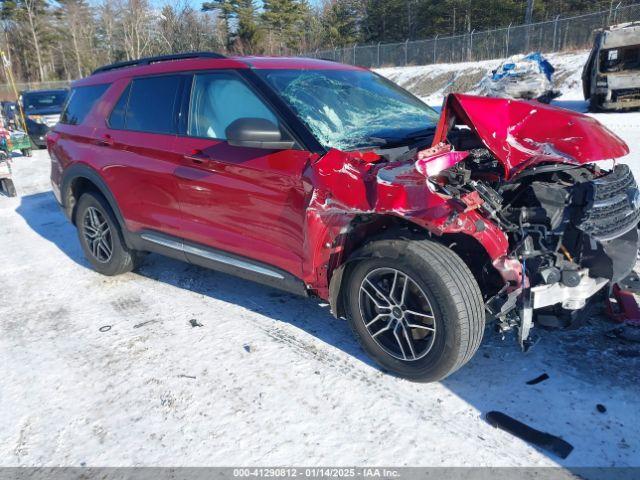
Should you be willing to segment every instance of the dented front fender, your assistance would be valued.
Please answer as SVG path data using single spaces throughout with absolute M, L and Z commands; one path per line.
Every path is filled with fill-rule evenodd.
M 307 285 L 323 298 L 329 298 L 329 279 L 332 272 L 345 261 L 345 241 L 355 218 L 364 215 L 375 215 L 397 217 L 409 222 L 437 236 L 453 233 L 473 236 L 485 249 L 493 261 L 507 254 L 508 239 L 498 226 L 482 216 L 478 210 L 483 201 L 474 193 L 458 200 L 436 193 L 430 185 L 428 178 L 463 160 L 468 153 L 451 151 L 449 146 L 443 144 L 420 154 L 419 158 L 414 162 L 380 163 L 377 154 L 331 150 L 324 156 L 310 163 L 305 173 L 305 179 L 312 189 L 306 215 L 305 232 L 305 248 L 306 256 L 303 267 L 304 279 Z

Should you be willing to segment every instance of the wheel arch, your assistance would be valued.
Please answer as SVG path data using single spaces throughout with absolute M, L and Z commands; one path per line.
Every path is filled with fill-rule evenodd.
M 101 194 L 106 200 L 115 216 L 127 244 L 129 244 L 126 233 L 126 224 L 114 196 L 105 182 L 96 170 L 83 164 L 77 164 L 68 168 L 63 175 L 60 189 L 63 209 L 70 221 L 75 224 L 75 213 L 80 196 L 85 193 L 92 191 Z
M 491 258 L 485 247 L 471 235 L 461 233 L 437 235 L 433 233 L 425 227 L 417 224 L 405 218 L 392 215 L 359 215 L 352 220 L 344 240 L 344 248 L 343 261 L 329 273 L 329 302 L 333 316 L 342 317 L 346 314 L 343 301 L 344 289 L 350 270 L 356 261 L 375 257 L 375 252 L 367 251 L 366 246 L 375 241 L 395 239 L 402 240 L 422 240 L 427 239 L 441 244 L 455 252 L 464 262 L 468 266 L 480 287 L 484 297 L 488 298 L 497 292 L 502 285 L 500 275 L 493 265 Z
M 367 252 L 365 247 L 372 242 L 385 239 L 420 238 L 428 238 L 431 234 L 427 229 L 412 222 L 403 217 L 385 214 L 362 214 L 354 217 L 349 224 L 347 231 L 342 239 L 343 251 L 341 262 L 329 272 L 329 302 L 333 315 L 339 318 L 344 316 L 345 312 L 343 301 L 344 285 L 344 280 L 348 278 L 349 270 L 356 261 L 365 259 L 374 256 L 373 252 Z

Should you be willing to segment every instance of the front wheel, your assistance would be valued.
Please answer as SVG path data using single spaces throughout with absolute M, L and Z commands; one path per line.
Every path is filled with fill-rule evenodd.
M 347 278 L 346 297 L 347 317 L 351 327 L 366 352 L 386 370 L 411 380 L 425 382 L 441 380 L 455 371 L 470 360 L 480 345 L 485 324 L 484 305 L 479 287 L 469 268 L 457 254 L 440 244 L 425 240 L 398 240 L 378 240 L 365 246 L 361 254 L 367 258 L 358 262 L 351 270 Z

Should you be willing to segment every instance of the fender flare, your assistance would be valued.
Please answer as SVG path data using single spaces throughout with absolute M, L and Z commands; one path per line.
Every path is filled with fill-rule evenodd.
M 342 291 L 344 275 L 353 262 L 378 257 L 378 252 L 368 250 L 371 244 L 383 240 L 415 240 L 424 239 L 424 237 L 417 237 L 412 233 L 403 231 L 393 230 L 375 236 L 360 246 L 355 250 L 338 266 L 332 271 L 329 283 L 329 302 L 331 313 L 337 318 L 345 317 L 345 307 L 343 304 L 343 298 Z M 429 238 L 431 238 L 430 231 Z
M 68 200 L 73 198 L 71 190 L 74 181 L 81 178 L 90 181 L 107 201 L 113 212 L 126 239 L 126 224 L 114 196 L 104 180 L 96 170 L 84 164 L 74 164 L 65 170 L 62 176 L 61 186 L 60 190 L 61 194 L 62 207 L 68 219 L 73 223 L 74 219 L 75 200 L 70 204 Z
M 373 258 L 380 256 L 380 252 L 373 251 L 369 248 L 372 243 L 383 240 L 417 241 L 424 240 L 428 240 L 439 243 L 450 248 L 442 241 L 442 237 L 434 234 L 431 231 L 424 229 L 426 236 L 403 230 L 393 229 L 382 234 L 373 237 L 358 247 L 339 265 L 332 270 L 329 282 L 329 293 L 328 300 L 331 312 L 336 318 L 344 317 L 346 313 L 345 305 L 343 303 L 343 295 L 344 277 L 348 272 L 353 263 L 362 260 Z M 471 235 L 464 233 L 460 234 L 477 241 L 483 249 L 484 247 L 480 242 Z

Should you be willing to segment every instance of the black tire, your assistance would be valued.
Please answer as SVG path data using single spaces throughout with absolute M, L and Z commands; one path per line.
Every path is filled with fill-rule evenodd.
M 594 113 L 603 112 L 603 108 L 602 107 L 604 100 L 603 96 L 594 94 L 589 98 L 589 111 Z
M 479 286 L 468 267 L 456 253 L 440 244 L 426 240 L 391 239 L 375 241 L 368 244 L 357 254 L 368 258 L 359 261 L 350 268 L 345 285 L 345 303 L 348 322 L 363 348 L 383 369 L 413 381 L 428 382 L 441 380 L 457 370 L 471 359 L 481 343 L 485 324 L 484 304 Z M 417 294 L 426 296 L 432 314 L 433 330 L 429 349 L 425 350 L 424 357 L 417 356 L 418 341 L 427 344 L 425 339 L 416 340 L 414 358 L 407 360 L 395 356 L 382 346 L 365 325 L 362 305 L 368 301 L 360 289 L 364 281 L 378 272 L 383 272 L 395 270 L 409 277 L 418 290 L 413 287 Z M 413 329 L 406 328 L 413 339 L 415 335 L 421 336 Z M 373 315 L 381 310 L 375 307 Z M 388 328 L 384 335 L 390 335 Z M 409 307 L 402 305 L 403 310 Z M 410 356 L 414 351 L 412 346 Z
M 8 197 L 15 197 L 17 194 L 13 181 L 10 179 L 6 178 L 1 180 L 0 180 L 2 188 L 2 189 Z
M 75 221 L 81 246 L 85 255 L 96 271 L 107 276 L 113 276 L 132 271 L 137 267 L 138 261 L 137 252 L 129 249 L 125 244 L 120 226 L 111 208 L 105 198 L 97 192 L 84 193 L 80 198 L 76 210 Z M 101 246 L 97 250 L 97 254 L 90 244 L 88 238 L 90 226 L 86 222 L 89 218 L 89 210 L 93 213 L 97 212 L 102 224 L 106 223 L 109 234 L 104 236 L 105 242 L 109 239 L 111 246 L 110 254 L 107 259 L 106 251 Z

